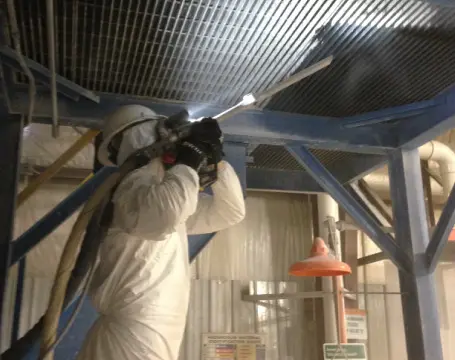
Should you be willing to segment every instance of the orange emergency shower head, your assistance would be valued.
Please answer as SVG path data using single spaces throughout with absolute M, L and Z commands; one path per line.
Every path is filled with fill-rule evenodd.
M 335 276 L 351 274 L 352 271 L 349 265 L 336 259 L 335 257 L 331 255 L 323 239 L 316 237 L 314 240 L 310 255 L 311 256 L 306 259 L 293 264 L 289 269 L 289 274 L 295 276 L 317 277 L 328 276 Z

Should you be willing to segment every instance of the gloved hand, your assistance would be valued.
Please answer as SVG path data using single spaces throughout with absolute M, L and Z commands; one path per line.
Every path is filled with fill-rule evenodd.
M 193 124 L 189 138 L 196 141 L 201 143 L 201 145 L 206 153 L 210 159 L 209 163 L 210 162 L 215 164 L 222 160 L 223 155 L 222 142 L 222 132 L 217 121 L 212 118 L 203 118 L 200 122 Z
M 192 125 L 191 133 L 178 147 L 178 154 L 176 159 L 177 163 L 181 163 L 189 166 L 196 170 L 201 177 L 201 186 L 205 187 L 204 184 L 216 181 L 217 175 L 217 163 L 221 161 L 223 156 L 222 141 L 222 133 L 217 121 L 211 118 L 205 118 L 199 122 Z M 209 177 L 214 179 L 208 181 Z
M 207 163 L 207 155 L 205 151 L 205 144 L 193 139 L 189 138 L 177 146 L 177 150 L 176 163 L 186 165 L 190 167 L 199 172 L 202 167 Z
M 222 138 L 222 132 L 217 121 L 212 118 L 204 118 L 199 122 L 192 124 L 190 138 L 196 139 L 202 142 L 217 145 L 221 144 Z

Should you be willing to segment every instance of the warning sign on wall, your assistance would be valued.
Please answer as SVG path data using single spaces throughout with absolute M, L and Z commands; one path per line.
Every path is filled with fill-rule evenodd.
M 366 311 L 358 309 L 346 309 L 346 311 L 347 339 L 363 340 L 367 340 L 368 336 L 367 334 Z
M 212 333 L 208 334 L 203 334 L 202 345 L 202 360 L 216 360 L 220 359 L 229 360 L 265 360 L 265 339 L 264 335 L 254 334 L 239 334 L 227 333 L 225 334 Z
M 365 344 L 323 344 L 324 356 L 324 360 L 367 360 Z

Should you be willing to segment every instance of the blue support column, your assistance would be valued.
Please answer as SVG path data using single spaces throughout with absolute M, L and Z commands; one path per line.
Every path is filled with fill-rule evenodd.
M 443 211 L 440 217 L 436 227 L 432 235 L 431 240 L 426 250 L 426 256 L 429 269 L 432 271 L 436 268 L 438 261 L 445 247 L 448 242 L 449 235 L 455 224 L 455 187 L 453 187 L 450 194 Z
M 226 144 L 224 150 L 226 155 L 225 159 L 232 165 L 236 172 L 240 180 L 245 197 L 246 193 L 246 157 L 247 151 L 245 144 L 239 144 L 229 143 L 231 144 Z M 189 251 L 190 261 L 192 262 L 197 256 L 205 247 L 215 235 L 215 233 L 210 234 L 205 234 L 201 235 L 189 236 Z
M 435 285 L 433 275 L 428 269 L 425 254 L 429 240 L 429 231 L 426 214 L 422 180 L 420 159 L 418 150 L 398 151 L 390 155 L 389 166 L 390 185 L 394 217 L 396 243 L 414 260 L 411 274 L 400 271 L 399 276 L 402 295 L 402 305 L 408 357 L 409 360 L 439 360 L 443 359 Z
M 14 116 L 8 116 L 3 106 L 2 117 L 0 124 L 0 142 L 1 146 L 0 167 L 0 204 L 1 208 L 0 213 L 0 304 L 0 310 L 3 308 L 5 291 L 7 283 L 9 266 L 11 255 L 11 243 L 13 234 L 15 209 L 16 203 L 16 195 L 19 167 L 19 161 L 21 153 L 22 125 L 22 117 Z M 2 328 L 2 311 L 0 311 L 0 329 Z M 0 340 L 0 349 L 1 347 L 1 338 Z
M 325 190 L 334 198 L 357 223 L 362 229 L 392 261 L 398 267 L 405 271 L 409 271 L 411 267 L 410 259 L 404 251 L 400 248 L 397 245 L 389 235 L 384 233 L 379 224 L 323 165 L 319 161 L 309 150 L 302 146 L 296 147 L 287 147 L 288 150 L 295 158 L 318 183 Z

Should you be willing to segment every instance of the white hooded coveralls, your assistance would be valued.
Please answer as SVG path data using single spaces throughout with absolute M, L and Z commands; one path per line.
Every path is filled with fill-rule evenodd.
M 100 261 L 92 283 L 91 299 L 100 315 L 88 333 L 77 360 L 177 360 L 184 331 L 190 292 L 190 270 L 187 234 L 201 234 L 215 232 L 236 224 L 244 218 L 245 209 L 242 191 L 237 175 L 231 166 L 224 161 L 221 167 L 218 181 L 212 186 L 213 196 L 199 193 L 199 179 L 196 171 L 185 165 L 177 165 L 165 172 L 160 160 L 154 160 L 149 164 L 129 174 L 121 183 L 113 197 L 114 207 L 113 224 L 100 248 Z M 126 130 L 120 149 L 119 164 L 135 150 L 150 144 L 150 122 Z

